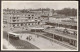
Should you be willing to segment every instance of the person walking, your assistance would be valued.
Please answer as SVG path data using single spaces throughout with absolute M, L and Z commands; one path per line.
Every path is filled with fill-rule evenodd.
M 26 39 L 29 40 L 28 36 Z

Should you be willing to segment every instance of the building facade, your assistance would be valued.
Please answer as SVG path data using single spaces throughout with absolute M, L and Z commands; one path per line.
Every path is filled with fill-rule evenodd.
M 3 19 L 4 17 L 3 21 L 5 18 L 7 23 L 7 27 L 9 27 L 11 29 L 17 28 L 21 28 L 25 29 L 32 26 L 36 26 L 41 25 L 46 23 L 44 22 L 48 22 L 49 18 L 49 14 L 47 13 L 46 15 L 46 12 L 44 12 L 38 11 L 40 12 L 36 11 L 37 12 L 31 11 L 25 12 L 21 12 L 18 10 L 12 10 L 6 9 L 8 10 L 4 10 L 3 15 Z

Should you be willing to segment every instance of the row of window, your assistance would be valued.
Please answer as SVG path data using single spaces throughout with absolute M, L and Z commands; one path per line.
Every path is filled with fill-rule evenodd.
M 39 25 L 41 23 L 39 22 L 37 23 L 32 23 L 22 24 L 24 23 L 20 24 L 13 24 L 13 27 L 17 26 L 21 26 L 32 25 L 36 25 L 34 24 Z
M 27 21 L 29 19 L 33 19 L 33 17 L 27 17 L 29 18 L 24 21 Z M 13 19 L 18 19 L 20 17 L 13 17 Z M 20 20 L 11 20 L 14 22 L 18 21 Z M 37 18 L 40 19 L 40 17 Z M 36 17 L 35 19 L 37 19 Z
M 23 16 L 35 16 L 33 15 L 20 15 Z M 19 15 L 14 15 L 17 16 L 21 16 Z
M 18 19 L 20 17 L 12 17 L 12 19 Z M 26 18 L 33 19 L 35 17 L 24 17 Z M 40 17 L 37 18 L 40 19 Z M 35 19 L 37 19 L 36 17 Z M 11 20 L 11 17 L 10 18 Z
M 33 19 L 33 17 L 28 17 L 28 19 Z M 40 19 L 40 17 L 36 18 L 34 19 Z M 26 18 L 27 18 L 27 17 L 26 16 Z
M 20 17 L 10 17 L 11 20 L 11 18 L 14 19 L 18 19 Z
M 27 15 L 30 16 L 35 16 L 33 15 Z
M 13 22 L 19 22 L 19 20 L 13 20 Z

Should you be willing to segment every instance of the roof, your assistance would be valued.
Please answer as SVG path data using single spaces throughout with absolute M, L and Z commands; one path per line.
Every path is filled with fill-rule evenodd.
M 8 34 L 19 35 L 21 35 L 16 33 L 11 32 L 8 32 Z
M 72 31 L 75 32 L 73 31 L 77 32 L 77 30 L 73 29 L 66 28 L 69 32 L 70 31 Z M 63 30 L 66 29 L 63 27 L 57 27 L 54 29 L 58 29 Z
M 48 32 L 59 36 L 70 39 L 77 40 L 77 37 L 72 36 L 61 33 L 56 32 L 47 30 L 47 31 L 44 32 Z
M 63 27 L 56 27 L 56 29 L 66 29 Z
M 43 17 L 49 17 L 47 16 L 40 16 Z
M 63 37 L 75 40 L 77 40 L 77 38 L 69 36 L 64 35 L 66 34 L 61 35 L 60 33 L 53 33 L 62 37 Z

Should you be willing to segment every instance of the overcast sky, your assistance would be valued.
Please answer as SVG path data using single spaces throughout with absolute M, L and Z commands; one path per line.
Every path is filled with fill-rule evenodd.
M 32 9 L 41 8 L 49 8 L 57 10 L 56 9 L 70 8 L 76 8 L 76 10 L 78 6 L 78 2 L 76 1 L 63 1 L 65 2 L 61 1 L 3 1 L 2 4 L 3 9 L 4 8 L 17 9 L 25 9 L 34 8 Z

